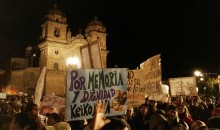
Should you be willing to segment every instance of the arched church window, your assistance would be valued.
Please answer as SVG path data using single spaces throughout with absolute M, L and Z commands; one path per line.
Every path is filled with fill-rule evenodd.
M 54 70 L 58 70 L 59 68 L 58 67 L 58 63 L 54 63 Z
M 55 28 L 54 32 L 54 36 L 59 37 L 60 35 L 60 30 L 57 28 Z

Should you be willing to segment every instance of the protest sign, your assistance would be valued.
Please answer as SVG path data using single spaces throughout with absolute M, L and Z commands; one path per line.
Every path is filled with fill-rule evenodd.
M 145 87 L 143 83 L 144 83 L 143 80 L 143 71 L 141 70 L 129 70 L 128 73 L 128 95 L 127 100 L 128 106 L 137 107 L 144 103 L 145 103 Z
M 60 109 L 58 108 L 65 106 L 65 98 L 53 95 L 54 94 L 46 94 L 44 97 L 42 103 L 41 101 L 41 105 L 40 108 L 39 113 L 44 114 L 45 114 L 45 110 L 46 111 L 45 109 L 53 111 L 53 112 L 55 111 Z
M 125 114 L 126 110 L 127 92 L 127 78 L 128 72 L 126 68 L 110 68 L 108 69 L 84 69 L 68 70 L 67 73 L 67 77 L 66 100 L 66 119 L 67 121 L 72 120 L 80 120 L 92 118 L 96 105 L 96 103 L 100 100 L 106 103 L 107 107 L 105 114 L 105 116 L 113 116 Z
M 142 63 L 140 65 L 141 70 L 144 71 L 143 74 L 143 78 L 144 82 L 145 90 L 147 97 L 153 97 L 150 99 L 156 100 L 160 100 L 156 98 L 158 95 L 163 94 L 162 91 L 161 82 L 162 76 L 161 63 L 160 54 L 158 54 L 148 59 Z

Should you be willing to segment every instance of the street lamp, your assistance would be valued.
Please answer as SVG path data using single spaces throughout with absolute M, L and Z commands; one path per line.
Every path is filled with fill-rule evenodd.
M 195 76 L 199 77 L 203 76 L 202 72 L 198 70 L 195 70 L 194 73 Z
M 195 69 L 194 74 L 197 78 L 199 78 L 200 81 L 203 81 L 204 79 L 203 73 L 201 71 L 197 70 L 196 71 Z
M 202 86 L 198 86 L 201 85 L 202 85 L 201 82 L 202 81 L 204 81 L 204 76 L 202 72 L 198 70 L 195 70 L 194 72 L 194 76 L 196 76 L 196 84 L 198 85 L 197 87 L 198 91 L 196 92 L 199 92 L 203 91 Z M 199 91 L 199 90 L 200 90 L 201 91 Z

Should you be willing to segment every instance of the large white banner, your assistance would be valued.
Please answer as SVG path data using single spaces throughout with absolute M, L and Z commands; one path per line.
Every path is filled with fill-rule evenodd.
M 66 119 L 67 121 L 72 120 L 81 120 L 86 119 L 93 118 L 93 114 L 94 112 L 95 106 L 98 100 L 102 100 L 103 101 L 107 104 L 107 108 L 105 114 L 105 116 L 112 116 L 125 114 L 126 110 L 127 92 L 127 79 L 128 73 L 127 68 L 113 68 L 111 69 L 86 69 L 68 70 L 67 73 L 67 77 L 66 100 Z
M 34 100 L 37 105 L 40 106 L 40 101 L 41 99 L 44 86 L 46 71 L 46 65 L 45 68 L 44 66 L 42 70 L 39 78 L 37 84 L 35 91 L 35 100 Z
M 92 68 L 103 68 L 103 59 L 102 59 L 100 46 L 98 41 L 94 41 L 96 42 L 90 43 L 80 47 L 80 49 L 82 61 L 83 68 L 87 69 Z
M 171 96 L 181 96 L 179 95 L 186 96 L 195 96 L 197 95 L 196 86 L 196 77 L 182 77 L 178 78 L 170 78 L 169 81 L 171 93 Z
M 144 62 L 140 64 L 140 67 L 143 71 L 143 80 L 145 88 L 145 92 L 148 97 L 150 97 L 150 99 L 158 100 L 160 99 L 157 99 L 158 95 L 162 94 L 161 82 L 162 76 L 161 63 L 160 54 L 158 54 L 148 59 Z

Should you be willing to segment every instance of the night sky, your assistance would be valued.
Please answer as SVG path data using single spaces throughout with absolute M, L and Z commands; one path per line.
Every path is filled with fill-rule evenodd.
M 77 34 L 80 27 L 83 31 L 86 26 L 95 16 L 106 25 L 107 31 L 107 48 L 110 52 L 108 56 L 108 67 L 110 68 L 115 66 L 136 69 L 140 63 L 157 54 L 161 54 L 162 70 L 163 78 L 167 78 L 192 76 L 194 69 L 200 69 L 205 72 L 218 72 L 220 69 L 220 0 L 205 1 L 201 0 L 155 0 L 140 1 L 100 0 L 62 0 L 62 4 L 59 0 L 56 1 L 52 0 L 31 0 L 0 0 L 0 60 L 4 61 L 11 56 L 24 56 L 24 51 L 26 46 L 39 44 L 39 37 L 41 33 L 41 25 L 45 15 L 54 2 L 58 3 L 58 5 L 66 14 L 68 23 L 73 35 Z

